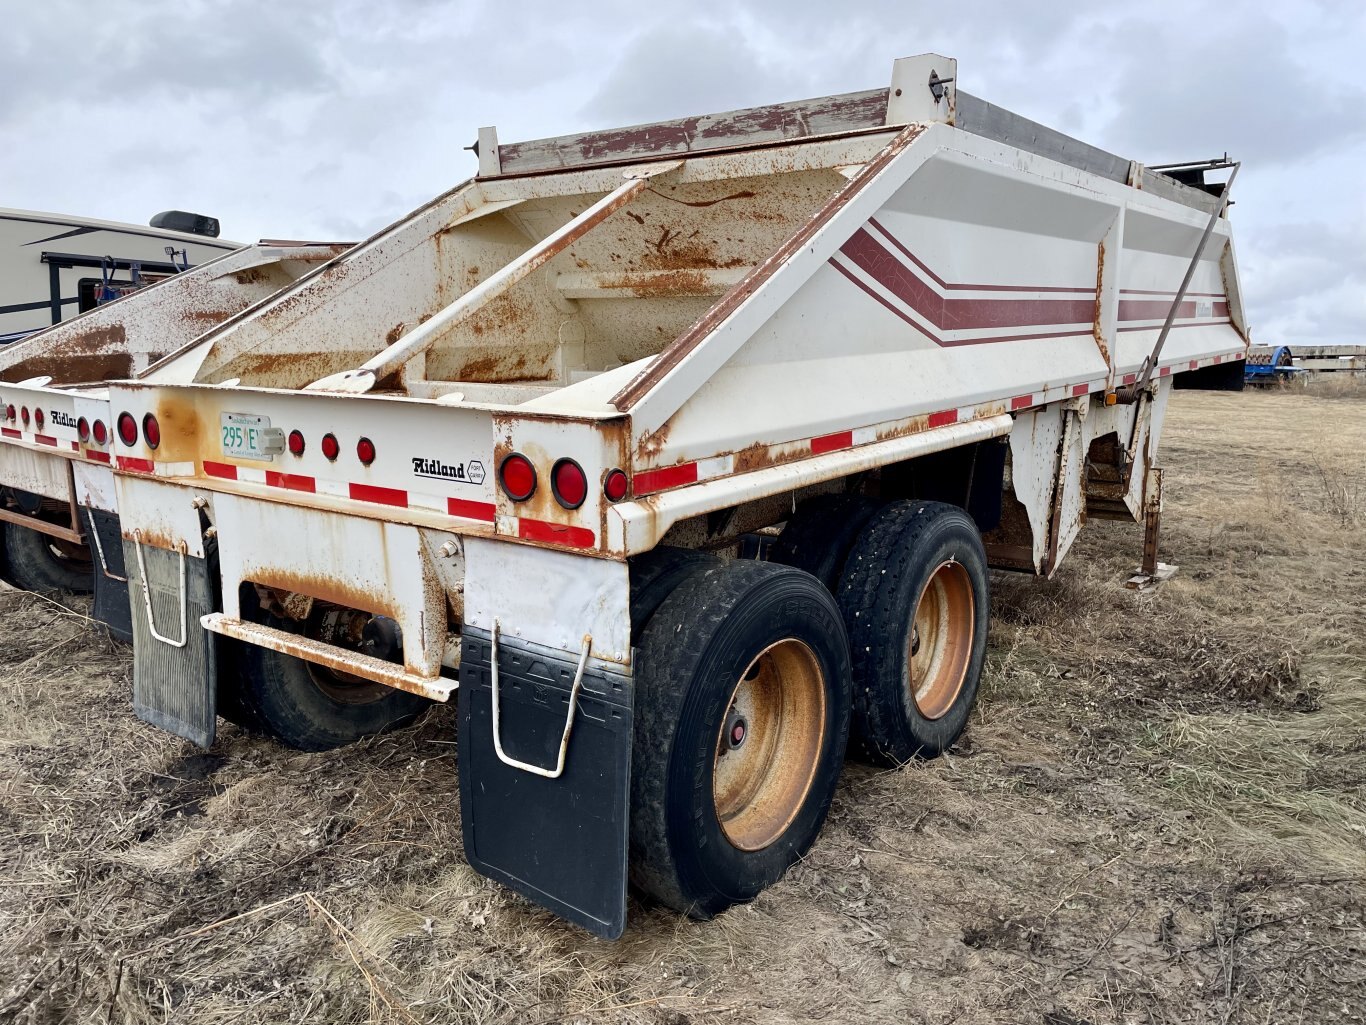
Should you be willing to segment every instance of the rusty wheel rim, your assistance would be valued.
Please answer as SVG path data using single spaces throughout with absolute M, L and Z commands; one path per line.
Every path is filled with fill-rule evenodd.
M 718 734 L 713 774 L 713 799 L 718 820 L 729 843 L 742 850 L 753 851 L 768 847 L 785 832 L 805 803 L 818 767 L 826 715 L 824 675 L 814 652 L 803 641 L 789 638 L 769 646 L 750 663 L 733 691 Z
M 961 563 L 951 560 L 937 566 L 922 591 L 915 609 L 908 646 L 908 689 L 921 715 L 930 720 L 941 718 L 949 711 L 962 689 L 970 662 L 975 613 L 971 581 L 966 569 Z

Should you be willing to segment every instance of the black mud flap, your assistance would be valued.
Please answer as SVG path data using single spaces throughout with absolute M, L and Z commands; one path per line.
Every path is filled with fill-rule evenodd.
M 94 618 L 103 624 L 114 637 L 126 643 L 133 643 L 133 634 L 127 576 L 118 514 L 88 506 L 84 511 L 86 515 L 94 566 Z
M 201 617 L 215 610 L 214 568 L 210 561 L 142 544 L 142 563 L 145 567 L 153 624 L 148 622 L 148 603 L 143 591 L 136 543 L 125 540 L 123 546 L 128 576 L 134 649 L 134 710 L 141 719 L 206 748 L 212 745 L 216 731 L 216 636 L 200 626 Z M 183 632 L 181 625 L 181 601 L 186 602 Z M 184 570 L 183 595 L 181 578 L 182 557 Z
M 615 940 L 625 928 L 630 778 L 634 690 L 630 676 L 591 665 L 585 671 L 562 776 L 552 780 L 501 761 L 494 744 L 492 710 L 491 636 L 485 631 L 466 630 L 460 670 L 458 751 L 464 845 L 468 861 L 479 871 L 599 936 Z M 502 747 L 507 757 L 552 770 L 556 765 L 578 659 L 564 652 L 504 636 L 499 639 L 500 718 Z

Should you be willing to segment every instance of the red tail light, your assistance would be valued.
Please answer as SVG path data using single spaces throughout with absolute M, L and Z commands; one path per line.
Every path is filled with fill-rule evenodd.
M 22 422 L 26 427 L 30 422 L 30 412 L 27 406 L 21 407 L 21 416 Z
M 321 441 L 321 450 L 324 455 L 329 461 L 333 461 L 338 457 L 340 449 L 338 441 L 334 434 L 329 433 L 324 435 Z
M 532 495 L 536 488 L 536 472 L 532 463 L 524 456 L 518 453 L 513 453 L 505 458 L 500 467 L 499 476 L 505 492 L 515 501 L 524 501 Z
M 8 404 L 6 411 L 6 416 L 8 420 L 12 422 L 16 419 L 17 415 L 16 407 L 12 404 Z
M 581 467 L 573 459 L 563 458 L 554 463 L 551 479 L 552 491 L 560 505 L 568 509 L 576 509 L 582 505 L 587 496 L 587 478 Z
M 618 502 L 625 498 L 628 492 L 628 477 L 622 469 L 612 469 L 606 476 L 604 482 L 604 493 L 607 499 L 612 502 Z
M 153 414 L 147 413 L 143 420 L 143 434 L 147 447 L 154 449 L 158 447 L 160 440 L 160 435 L 159 424 L 156 418 Z
M 45 426 L 45 415 L 40 407 L 35 407 L 34 414 L 35 429 L 38 431 L 42 431 Z
M 357 455 L 362 464 L 368 466 L 373 462 L 376 456 L 376 450 L 373 443 L 370 439 L 362 437 L 357 444 Z
M 88 421 L 84 416 L 78 419 L 77 427 L 78 437 L 81 442 L 88 442 L 90 435 L 90 426 Z
M 138 437 L 137 425 L 133 415 L 125 411 L 120 414 L 117 419 L 117 429 L 119 437 L 123 444 L 130 447 L 136 445 Z M 25 420 L 27 420 L 27 414 L 25 410 Z
M 93 438 L 97 445 L 104 446 L 108 439 L 108 429 L 105 423 L 101 420 L 95 420 L 93 427 Z
M 297 457 L 302 455 L 305 450 L 305 441 L 304 437 L 300 431 L 296 429 L 291 431 L 288 437 L 288 448 L 291 454 Z

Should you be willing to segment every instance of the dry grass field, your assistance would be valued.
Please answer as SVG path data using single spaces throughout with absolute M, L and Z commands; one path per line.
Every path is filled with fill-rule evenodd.
M 996 578 L 991 654 L 980 706 L 960 746 L 946 758 L 888 773 L 850 767 L 823 836 L 807 859 L 754 904 L 701 924 L 637 904 L 622 942 L 598 942 L 473 873 L 461 858 L 453 710 L 438 707 L 413 728 L 330 754 L 296 754 L 226 726 L 208 753 L 140 724 L 130 712 L 130 650 L 101 639 L 81 614 L 24 592 L 0 593 L 0 1023 L 501 1023 L 637 1022 L 670 1025 L 801 1022 L 1026 1023 L 1366 1023 L 1366 387 L 1338 384 L 1243 394 L 1175 393 L 1165 439 L 1168 492 L 1162 558 L 1182 567 L 1176 579 L 1149 593 L 1124 590 L 1142 540 L 1134 525 L 1092 523 L 1055 581 Z

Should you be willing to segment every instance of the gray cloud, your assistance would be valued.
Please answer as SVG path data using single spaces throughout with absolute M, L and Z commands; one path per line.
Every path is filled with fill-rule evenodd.
M 1366 91 L 1359 69 L 1366 32 L 1366 7 L 1357 0 L 1152 0 L 1142 8 L 1123 3 L 1023 5 L 1016 0 L 874 0 L 834 7 L 826 0 L 695 0 L 687 6 L 529 0 L 515 5 L 477 0 L 289 0 L 141 0 L 100 17 L 78 0 L 9 5 L 0 45 L 0 204 L 140 222 L 170 206 L 218 215 L 228 237 L 363 237 L 471 174 L 475 162 L 462 148 L 488 123 L 509 141 L 878 86 L 887 82 L 893 57 L 931 50 L 957 57 L 963 89 L 1145 163 L 1230 152 L 1244 160 L 1234 213 L 1244 285 L 1254 329 L 1261 339 L 1362 336 L 1366 210 L 1360 167 L 1366 166 Z

